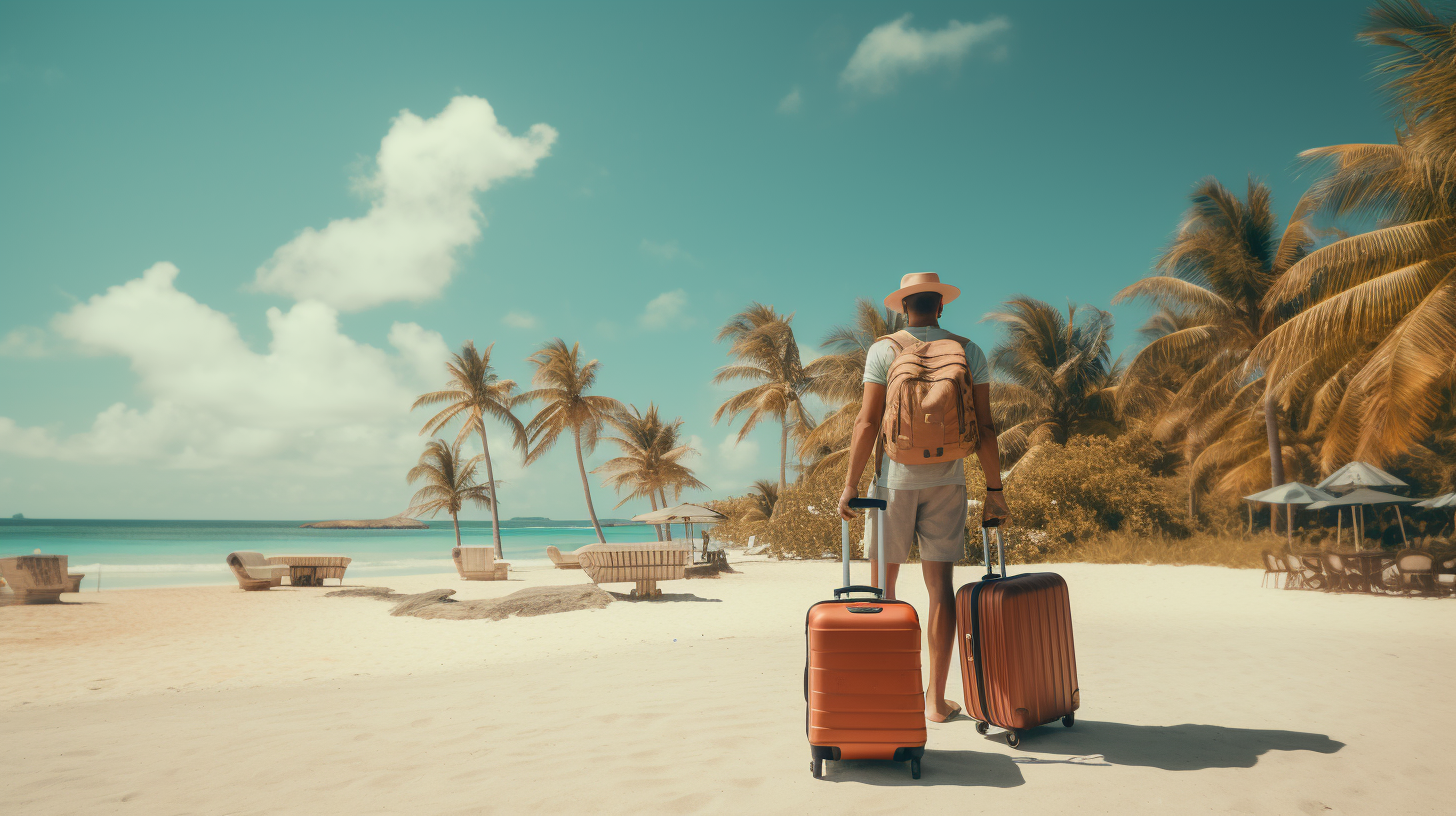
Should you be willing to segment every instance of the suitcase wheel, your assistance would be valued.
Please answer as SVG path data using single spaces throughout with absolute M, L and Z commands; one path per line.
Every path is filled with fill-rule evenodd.
M 975 725 L 975 729 L 977 733 L 984 736 L 989 732 L 989 725 L 985 722 L 977 721 Z
M 919 759 L 912 759 L 910 762 L 910 767 L 912 778 L 917 780 L 921 778 L 921 764 Z
M 823 760 L 817 758 L 811 760 L 811 771 L 815 779 L 823 779 Z
M 1069 728 L 1073 726 L 1075 721 L 1075 715 L 1070 713 L 1061 719 L 1063 726 Z
M 1006 734 L 1006 742 L 1009 747 L 1014 748 L 1018 748 L 1021 742 L 1020 736 L 1013 730 L 1008 730 Z

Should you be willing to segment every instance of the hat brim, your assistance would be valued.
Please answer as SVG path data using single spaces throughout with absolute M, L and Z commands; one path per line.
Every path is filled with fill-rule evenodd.
M 930 291 L 940 293 L 942 297 L 942 304 L 951 302 L 961 294 L 958 287 L 943 283 L 928 282 L 913 285 L 899 289 L 887 296 L 884 301 L 885 307 L 893 312 L 904 313 L 904 308 L 902 302 L 905 298 L 918 293 Z

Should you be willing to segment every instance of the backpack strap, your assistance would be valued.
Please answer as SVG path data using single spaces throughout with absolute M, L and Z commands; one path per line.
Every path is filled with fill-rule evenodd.
M 891 334 L 885 335 L 877 338 L 877 341 L 889 341 L 894 348 L 897 356 L 907 347 L 920 342 L 920 340 L 907 330 L 901 330 Z

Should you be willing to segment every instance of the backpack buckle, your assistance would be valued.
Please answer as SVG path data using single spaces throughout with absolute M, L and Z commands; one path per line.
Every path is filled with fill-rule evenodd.
M 923 458 L 931 458 L 932 456 L 930 449 L 926 448 L 928 449 L 923 449 Z M 934 455 L 938 457 L 943 455 L 943 447 L 938 447 Z

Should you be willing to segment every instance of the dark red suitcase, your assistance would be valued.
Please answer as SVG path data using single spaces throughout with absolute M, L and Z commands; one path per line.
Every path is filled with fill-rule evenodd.
M 806 667 L 805 672 L 806 730 L 811 752 L 811 770 L 816 779 L 823 777 L 825 760 L 878 759 L 909 762 L 913 778 L 920 778 L 920 763 L 927 737 L 920 658 L 921 630 L 915 608 L 906 602 L 882 599 L 882 591 L 874 587 L 849 585 L 849 537 L 847 520 L 841 527 L 845 587 L 834 590 L 834 600 L 818 602 L 809 608 L 806 618 Z M 854 499 L 851 507 L 884 509 L 884 500 Z M 876 597 L 868 601 L 842 599 L 851 592 L 870 592 Z M 885 576 L 884 547 L 880 548 L 879 576 Z
M 981 581 L 963 586 L 956 595 L 958 637 L 966 708 L 984 735 L 990 724 L 1005 729 L 1008 746 L 1018 747 L 1022 731 L 1060 719 L 1067 728 L 1072 726 L 1080 703 L 1068 589 L 1062 577 L 1052 572 L 1006 576 L 1002 531 L 996 530 L 1001 575 L 991 570 L 988 535 L 983 526 L 982 533 L 988 573 Z

